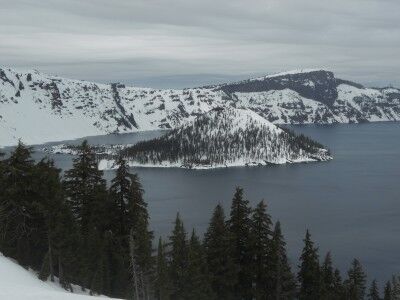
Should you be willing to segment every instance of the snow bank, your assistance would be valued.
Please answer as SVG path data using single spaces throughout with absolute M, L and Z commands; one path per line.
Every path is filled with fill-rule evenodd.
M 65 290 L 56 283 L 48 282 L 44 282 L 38 279 L 36 274 L 23 268 L 11 260 L 5 257 L 0 252 L 0 299 L 5 300 L 74 300 L 87 300 L 104 299 L 104 297 L 98 297 L 80 294 L 70 293 Z

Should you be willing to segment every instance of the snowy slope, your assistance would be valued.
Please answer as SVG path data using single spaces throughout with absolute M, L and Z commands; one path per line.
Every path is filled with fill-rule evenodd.
M 332 72 L 321 70 L 297 70 L 231 83 L 204 87 L 179 90 L 159 90 L 147 88 L 127 87 L 121 84 L 101 84 L 50 76 L 33 70 L 23 71 L 0 67 L 0 146 L 15 144 L 19 138 L 29 144 L 63 140 L 93 135 L 173 128 L 214 108 L 228 106 L 251 109 L 275 124 L 338 123 L 377 121 L 400 121 L 400 90 L 395 88 L 377 89 L 367 89 L 358 84 L 336 78 Z
M 94 297 L 86 295 L 77 294 L 68 292 L 56 284 L 49 282 L 44 282 L 38 279 L 36 274 L 23 268 L 16 263 L 0 254 L 0 299 L 5 300 L 75 300 L 106 299 L 103 297 Z
M 240 166 L 250 166 L 315 161 L 325 161 L 331 159 L 329 152 L 320 145 L 304 137 L 299 137 L 278 127 L 251 110 L 230 108 L 212 110 L 195 119 L 186 122 L 159 138 L 148 141 L 144 141 L 122 150 L 123 155 L 127 158 L 128 162 L 131 166 L 153 167 L 179 167 L 199 169 Z M 105 169 L 113 168 L 113 160 L 112 155 L 107 159 L 103 159 L 100 163 L 100 168 Z

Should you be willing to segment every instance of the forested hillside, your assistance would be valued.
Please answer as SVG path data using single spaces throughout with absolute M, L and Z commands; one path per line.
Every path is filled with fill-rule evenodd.
M 296 135 L 292 132 L 277 127 L 250 110 L 229 108 L 218 108 L 200 116 L 170 131 L 163 136 L 152 140 L 140 142 L 130 147 L 124 148 L 121 153 L 128 161 L 129 165 L 146 166 L 201 168 L 208 168 L 238 166 L 249 166 L 314 161 L 323 161 L 332 159 L 329 153 L 322 145 L 302 135 Z M 100 165 L 106 165 L 105 159 Z M 113 161 L 107 163 L 109 167 Z
M 173 230 L 168 237 L 156 238 L 150 229 L 150 218 L 144 198 L 144 193 L 137 175 L 130 173 L 126 162 L 121 156 L 117 162 L 118 166 L 108 187 L 105 182 L 102 171 L 98 170 L 94 152 L 85 141 L 80 147 L 72 169 L 68 170 L 63 177 L 51 161 L 45 159 L 35 163 L 31 157 L 31 150 L 20 143 L 8 158 L 0 159 L 0 251 L 23 266 L 34 269 L 41 280 L 58 281 L 67 290 L 74 292 L 73 284 L 80 285 L 91 293 L 136 300 L 153 299 L 180 299 L 185 300 L 226 299 L 230 300 L 249 299 L 344 299 L 348 300 L 379 299 L 379 288 L 375 280 L 367 290 L 367 278 L 360 262 L 355 258 L 347 273 L 342 275 L 334 266 L 331 254 L 327 253 L 322 259 L 308 229 L 305 235 L 303 249 L 299 258 L 299 268 L 287 258 L 286 246 L 280 222 L 271 218 L 266 202 L 262 201 L 255 207 L 250 206 L 242 188 L 236 187 L 229 212 L 225 213 L 221 205 L 216 205 L 205 234 L 202 238 L 194 230 L 185 228 L 179 213 L 175 218 Z M 397 276 L 385 284 L 384 299 L 397 299 L 400 295 L 400 282 Z

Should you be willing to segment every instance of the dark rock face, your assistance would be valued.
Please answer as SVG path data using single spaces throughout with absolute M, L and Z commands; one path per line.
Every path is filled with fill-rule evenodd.
M 0 80 L 2 80 L 2 81 L 7 83 L 13 86 L 13 87 L 15 86 L 13 81 L 10 80 L 2 69 L 0 69 Z
M 320 70 L 321 71 L 315 71 L 304 73 L 289 74 L 280 76 L 268 77 L 258 80 L 248 80 L 232 84 L 223 85 L 219 88 L 227 94 L 231 94 L 237 92 L 264 92 L 272 90 L 277 90 L 290 89 L 295 91 L 304 97 L 318 101 L 331 107 L 338 95 L 336 78 L 332 72 Z

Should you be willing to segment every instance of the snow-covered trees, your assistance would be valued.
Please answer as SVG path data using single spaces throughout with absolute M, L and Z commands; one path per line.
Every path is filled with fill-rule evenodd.
M 123 154 L 126 158 L 134 163 L 142 165 L 160 165 L 158 164 L 189 167 L 204 166 L 208 167 L 238 165 L 265 165 L 271 163 L 283 163 L 295 161 L 326 160 L 331 159 L 328 151 L 324 149 L 322 145 L 302 135 L 297 136 L 291 131 L 281 129 L 249 110 L 229 108 L 215 109 L 186 123 L 158 138 L 152 140 L 140 142 L 123 150 Z

